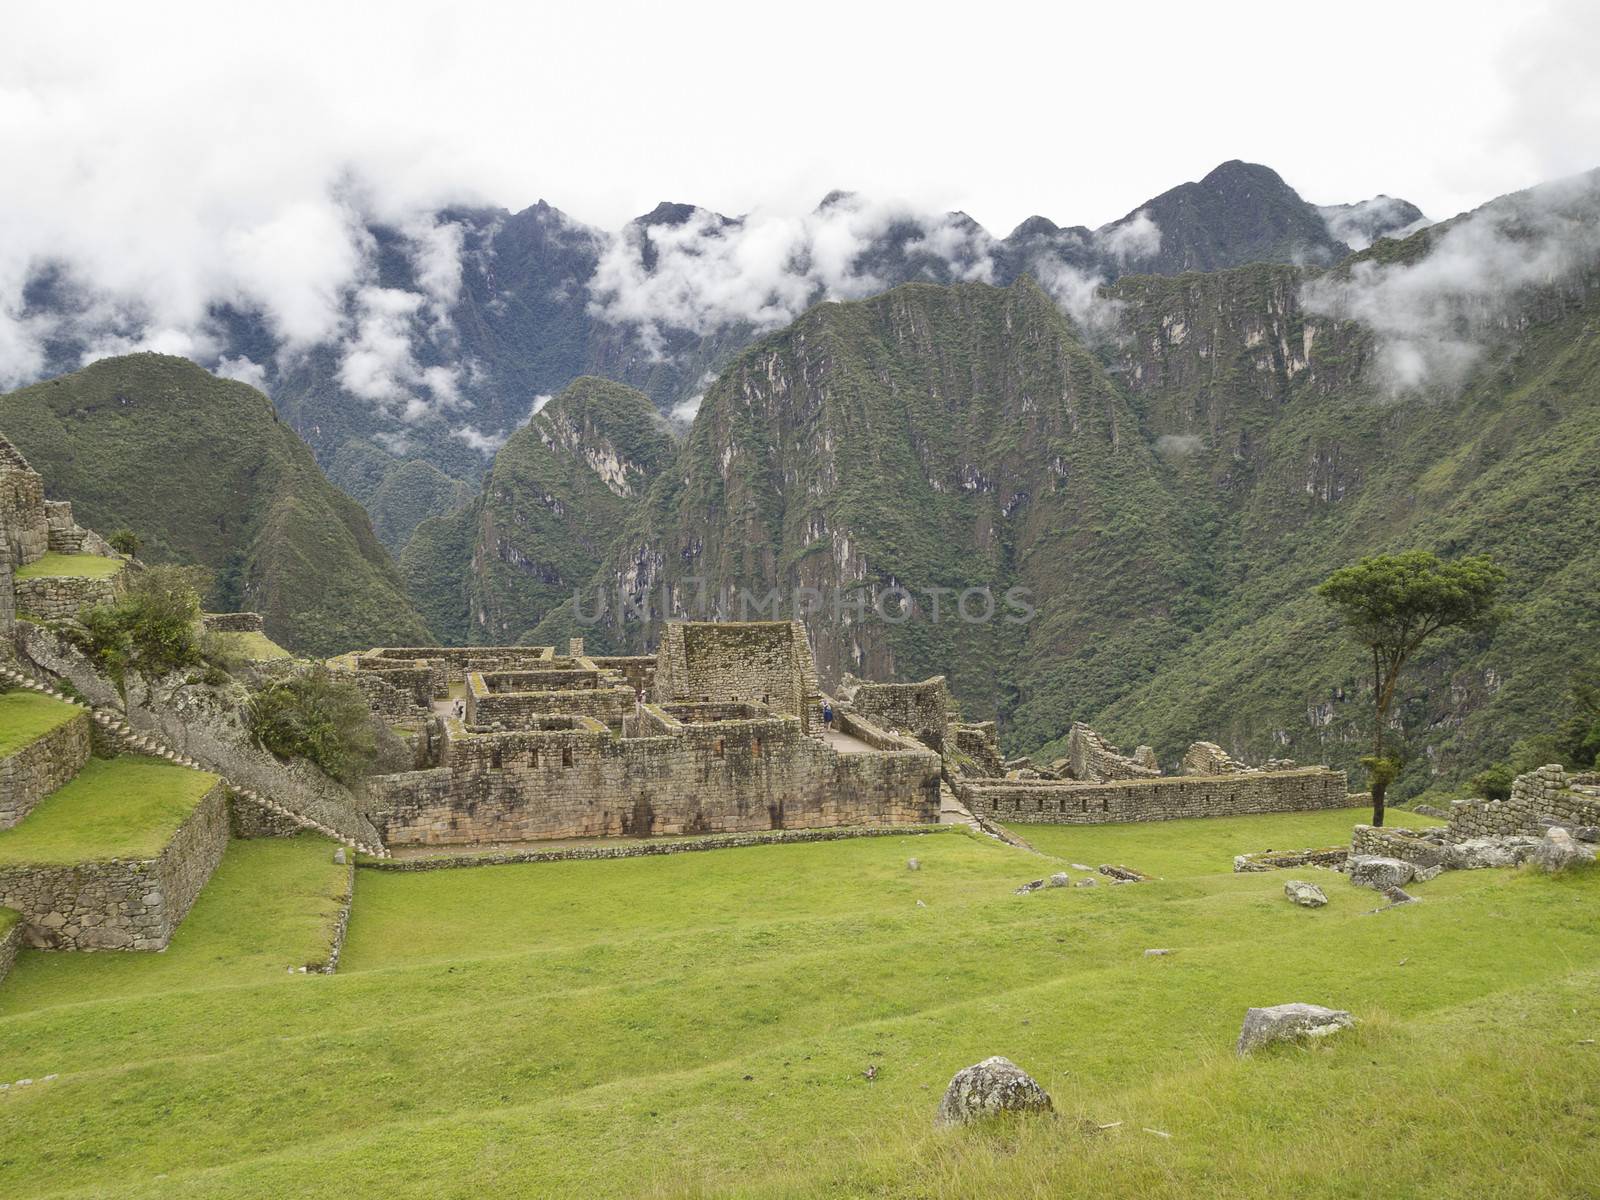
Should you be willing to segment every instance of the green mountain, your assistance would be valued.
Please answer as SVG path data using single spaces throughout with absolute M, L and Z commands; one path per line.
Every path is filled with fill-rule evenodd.
M 1600 271 L 1545 269 L 1467 297 L 1432 336 L 1446 349 L 1471 341 L 1459 379 L 1395 393 L 1380 386 L 1388 334 L 1305 302 L 1308 284 L 1371 283 L 1383 268 L 1424 263 L 1451 230 L 1447 225 L 1374 248 L 1330 272 L 1267 264 L 1171 277 L 1124 277 L 1109 292 L 1120 332 L 1093 350 L 1028 278 L 1009 287 L 908 285 L 864 302 L 823 305 L 740 354 L 710 389 L 674 468 L 663 473 L 591 585 L 611 611 L 592 624 L 598 598 L 556 609 L 533 634 L 541 642 L 580 632 L 597 648 L 649 647 L 656 625 L 621 613 L 617 600 L 712 615 L 757 616 L 739 596 L 815 589 L 825 600 L 808 618 L 822 675 L 909 679 L 944 672 L 970 714 L 998 717 L 1010 749 L 1051 753 L 1073 719 L 1088 720 L 1121 744 L 1151 743 L 1168 763 L 1195 737 L 1217 740 L 1242 758 L 1281 756 L 1353 766 L 1363 749 L 1370 693 L 1361 654 L 1343 639 L 1311 589 L 1334 568 L 1376 551 L 1415 547 L 1492 554 L 1510 570 L 1509 617 L 1492 637 L 1442 639 L 1413 665 L 1400 715 L 1409 758 L 1400 793 L 1468 776 L 1553 720 L 1573 669 L 1600 654 Z M 961 588 L 1026 588 L 1038 615 L 1024 624 L 950 622 L 948 608 Z M 830 609 L 832 595 L 853 586 L 908 589 L 917 603 L 902 623 Z M 1416 303 L 1420 288 L 1458 286 L 1461 260 L 1408 281 L 1398 295 Z M 1499 231 L 1513 259 L 1551 220 L 1537 215 Z M 942 589 L 946 620 L 932 621 L 933 588 Z
M 334 455 L 327 472 L 329 479 L 364 506 L 370 516 L 375 534 L 392 553 L 398 556 L 422 520 L 455 512 L 469 503 L 474 492 L 468 485 L 421 459 L 398 460 L 370 442 L 351 439 Z
M 266 396 L 243 384 L 215 377 L 186 359 L 146 353 L 102 360 L 71 374 L 0 396 L 0 427 L 44 477 L 49 494 L 71 499 L 80 522 L 106 533 L 129 527 L 143 539 L 145 559 L 201 564 L 215 572 L 210 606 L 261 611 L 272 639 L 304 653 L 326 654 L 383 641 L 413 643 L 426 637 L 425 625 L 403 594 L 394 563 L 376 537 L 362 508 L 325 479 L 304 442 L 278 418 Z
M 401 566 L 409 591 L 437 634 L 452 642 L 503 643 L 521 640 L 543 616 L 588 581 L 609 553 L 619 532 L 673 452 L 672 439 L 647 396 L 631 388 L 595 377 L 580 377 L 517 430 L 499 451 L 480 495 L 459 512 L 420 523 L 403 553 Z

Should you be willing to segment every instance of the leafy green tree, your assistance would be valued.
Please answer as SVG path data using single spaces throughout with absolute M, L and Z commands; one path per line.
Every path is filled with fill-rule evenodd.
M 1399 763 L 1386 753 L 1385 734 L 1402 669 L 1427 639 L 1447 627 L 1481 631 L 1490 627 L 1497 618 L 1496 600 L 1507 574 L 1486 555 L 1471 556 L 1447 563 L 1428 551 L 1417 550 L 1391 555 L 1374 555 L 1334 572 L 1316 591 L 1333 608 L 1350 637 L 1371 652 L 1375 700 L 1373 753 L 1363 761 L 1371 777 L 1374 826 L 1383 825 L 1385 790 L 1398 771 Z
M 142 548 L 142 541 L 136 533 L 129 529 L 124 528 L 112 533 L 107 540 L 111 547 L 119 553 L 136 558 Z
M 1594 662 L 1575 671 L 1568 695 L 1569 712 L 1557 727 L 1556 743 L 1561 762 L 1580 768 L 1600 767 L 1600 662 Z
M 367 773 L 377 756 L 377 744 L 370 708 L 360 690 L 321 665 L 273 682 L 253 697 L 248 714 L 249 727 L 257 743 L 280 758 L 302 757 L 311 761 L 333 778 L 349 784 Z

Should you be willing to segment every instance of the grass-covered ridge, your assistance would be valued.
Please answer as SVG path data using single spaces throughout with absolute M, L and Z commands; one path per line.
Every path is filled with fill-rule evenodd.
M 0 1078 L 59 1076 L 0 1103 L 0 1187 L 7 1195 L 464 1197 L 484 1195 L 985 1197 L 1088 1194 L 1306 1196 L 1381 1194 L 1581 1195 L 1591 1168 L 1600 1058 L 1579 1043 L 1600 1027 L 1600 930 L 1590 918 L 1600 894 L 1600 870 L 1554 878 L 1512 871 L 1452 872 L 1416 888 L 1420 903 L 1371 916 L 1381 898 L 1322 871 L 1329 907 L 1299 910 L 1281 896 L 1284 873 L 1233 875 L 1190 822 L 1142 825 L 1138 843 L 1167 868 L 1158 882 L 1011 894 L 1017 883 L 1068 864 L 958 833 L 721 851 L 702 855 L 410 873 L 361 871 L 340 975 L 295 976 L 251 954 L 252 892 L 208 889 L 173 947 L 181 971 L 154 957 L 114 971 L 29 953 L 0 993 Z M 994 1053 L 1022 1063 L 1053 1093 L 1061 1118 L 1028 1126 L 935 1133 L 931 1113 L 953 1071 Z M 1354 1034 L 1240 1062 L 1230 1052 L 1245 1007 L 1297 999 L 1350 1008 L 1361 1021 Z M 1237 851 L 1336 839 L 1330 813 L 1246 818 L 1216 848 Z M 1108 853 L 1139 867 L 1136 845 Z
M 66 865 L 114 859 L 146 859 L 158 856 L 173 834 L 219 779 L 213 774 L 172 765 L 157 759 L 126 755 L 110 759 L 91 758 L 76 778 L 46 797 L 20 824 L 0 832 L 0 864 Z
M 17 690 L 0 693 L 0 757 L 9 756 L 84 713 L 85 709 L 30 691 Z
M 50 577 L 111 578 L 122 572 L 126 566 L 122 560 L 98 555 L 86 554 L 66 554 L 55 552 L 48 552 L 40 558 L 17 569 L 15 576 L 19 580 Z
M 246 385 L 214 376 L 187 360 L 153 353 L 100 360 L 72 374 L 0 396 L 0 428 L 44 478 L 48 496 L 72 500 L 79 523 L 104 532 L 127 528 L 143 539 L 142 558 L 205 566 L 214 576 L 207 607 L 262 611 L 268 635 L 292 649 L 319 655 L 382 642 L 410 643 L 427 637 L 423 624 L 403 594 L 394 564 L 359 505 L 328 483 L 297 433 L 278 418 L 269 399 Z

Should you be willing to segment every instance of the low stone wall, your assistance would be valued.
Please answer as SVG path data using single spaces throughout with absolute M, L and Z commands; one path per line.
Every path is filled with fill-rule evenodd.
M 343 886 L 326 947 L 320 957 L 306 964 L 307 973 L 332 974 L 336 972 L 347 933 L 353 899 L 355 876 L 355 867 L 353 856 L 347 864 Z
M 10 925 L 5 924 L 13 915 L 10 910 L 0 910 L 0 984 L 2 984 L 14 965 L 16 956 L 24 941 L 24 927 L 20 917 L 11 921 Z
M 1280 869 L 1305 867 L 1342 868 L 1352 851 L 1344 847 L 1327 847 L 1288 851 L 1270 850 L 1234 856 L 1233 869 L 1235 873 L 1263 872 Z
M 262 614 L 251 612 L 238 612 L 234 613 L 207 613 L 202 615 L 202 625 L 207 632 L 218 633 L 261 633 L 264 631 Z
M 365 869 L 406 872 L 546 862 L 608 860 L 759 846 L 815 843 L 847 839 L 893 836 L 919 836 L 933 834 L 961 834 L 965 826 L 926 823 L 914 825 L 842 827 L 827 829 L 782 830 L 644 842 L 621 845 L 572 847 L 541 850 L 530 849 L 482 854 L 441 855 L 422 858 L 361 859 L 358 865 Z
M 1163 777 L 1121 780 L 1095 784 L 1043 781 L 965 781 L 957 787 L 958 795 L 972 810 L 997 819 L 1033 823 L 1094 824 L 1343 808 L 1347 806 L 1345 773 L 1324 768 L 1306 768 L 1282 772 L 1255 772 L 1213 777 Z
M 230 832 L 233 837 L 243 839 L 255 839 L 271 837 L 290 837 L 302 832 L 303 828 L 290 817 L 273 811 L 260 804 L 252 802 L 230 790 L 229 795 Z
M 0 868 L 0 904 L 22 913 L 26 943 L 37 948 L 92 950 L 114 949 L 157 950 L 164 948 L 216 867 L 226 847 L 229 828 L 225 787 L 219 782 L 200 801 L 157 858 L 146 860 L 114 860 L 62 866 L 17 866 Z
M 1353 828 L 1350 855 L 1391 857 L 1425 866 L 1437 865 L 1445 860 L 1443 845 L 1447 834 L 1443 827 L 1430 831 L 1385 826 L 1380 828 L 1368 825 L 1358 825 Z
M 373 714 L 383 720 L 393 722 L 410 719 L 422 711 L 423 707 L 418 705 L 414 687 L 397 687 L 381 674 L 368 671 L 347 672 L 346 677 L 363 693 Z
M 1505 800 L 1472 799 L 1452 802 L 1448 830 L 1453 841 L 1477 837 L 1519 835 L 1538 836 L 1542 831 L 1539 820 L 1547 818 L 1569 825 L 1600 825 L 1600 793 L 1592 793 L 1584 775 L 1568 775 L 1560 765 L 1550 764 L 1519 776 L 1514 780 L 1509 798 Z
M 1069 732 L 1067 757 L 1071 774 L 1074 780 L 1096 783 L 1156 777 L 1160 775 L 1159 767 L 1152 761 L 1139 761 L 1132 757 L 1122 754 L 1095 731 L 1081 722 L 1074 722 Z
M 635 692 L 643 691 L 648 695 L 653 687 L 656 668 L 656 655 L 644 656 L 594 656 L 589 659 L 598 669 L 618 673 Z
M 16 607 L 18 611 L 46 621 L 76 618 L 80 612 L 90 608 L 114 604 L 123 591 L 120 575 L 108 578 L 94 578 L 71 576 L 47 576 L 15 580 Z
M 19 823 L 43 798 L 75 777 L 89 757 L 92 741 L 92 723 L 86 709 L 0 761 L 0 829 L 9 828 Z
M 467 700 L 467 719 L 469 723 L 483 725 L 503 724 L 509 728 L 522 726 L 529 718 L 539 715 L 589 716 L 604 724 L 620 728 L 624 716 L 633 712 L 638 698 L 632 689 L 624 686 L 577 691 L 558 691 L 482 694 L 469 693 Z

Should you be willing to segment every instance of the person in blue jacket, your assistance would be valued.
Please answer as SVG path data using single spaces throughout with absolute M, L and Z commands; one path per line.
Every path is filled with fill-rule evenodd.
M 821 715 L 825 730 L 831 730 L 831 726 L 834 718 L 834 712 L 830 702 L 824 699 L 821 709 Z

